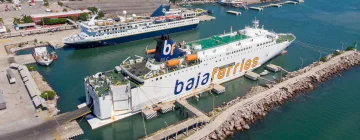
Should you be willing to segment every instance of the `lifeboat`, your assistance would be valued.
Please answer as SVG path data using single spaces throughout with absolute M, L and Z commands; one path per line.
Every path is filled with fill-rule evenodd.
M 156 51 L 156 49 L 148 49 L 150 50 L 146 50 L 146 54 L 154 54 Z
M 173 59 L 171 60 L 167 60 L 166 65 L 168 67 L 172 67 L 177 65 L 181 62 L 180 61 L 179 59 Z
M 167 14 L 166 19 L 172 20 L 176 17 L 173 15 L 168 15 Z
M 181 19 L 182 17 L 183 16 L 179 15 L 175 17 L 178 19 Z
M 155 21 L 160 22 L 162 22 L 164 19 L 164 17 L 157 17 L 156 16 Z
M 185 56 L 185 60 L 188 62 L 194 61 L 198 59 L 198 55 L 196 54 L 192 54 Z

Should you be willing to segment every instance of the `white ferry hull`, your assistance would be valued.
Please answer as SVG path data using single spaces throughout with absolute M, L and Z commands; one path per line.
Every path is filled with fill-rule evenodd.
M 81 40 L 72 41 L 64 39 L 63 42 L 64 44 L 75 47 L 93 47 L 100 46 L 117 44 L 134 41 L 153 37 L 160 36 L 164 34 L 171 34 L 173 33 L 185 31 L 192 30 L 196 29 L 198 25 L 198 21 L 197 23 L 195 22 L 194 24 L 186 25 L 177 27 L 161 29 L 152 31 L 144 32 L 136 34 L 122 35 L 124 36 L 119 35 L 115 35 L 107 37 L 97 38 L 89 38 Z
M 49 66 L 52 62 L 52 60 L 48 60 L 50 61 L 37 61 L 38 64 L 45 66 Z
M 266 50 L 262 50 L 258 52 L 252 53 L 248 55 L 241 54 L 237 56 L 230 57 L 227 59 L 219 61 L 215 59 L 209 61 L 203 64 L 199 64 L 203 67 L 197 68 L 198 66 L 189 67 L 184 69 L 179 72 L 175 72 L 163 75 L 163 77 L 166 77 L 166 81 L 159 80 L 153 79 L 146 80 L 144 85 L 138 88 L 131 89 L 131 93 L 138 96 L 140 98 L 134 98 L 132 101 L 132 105 L 136 105 L 138 106 L 133 106 L 132 110 L 140 110 L 146 106 L 150 106 L 154 101 L 162 102 L 171 101 L 188 95 L 194 92 L 202 90 L 209 87 L 210 84 L 221 84 L 240 77 L 244 75 L 246 71 L 251 71 L 259 67 L 271 59 L 278 55 L 289 46 L 293 42 L 284 42 L 270 48 L 270 47 Z M 210 78 L 206 84 L 202 85 L 200 83 L 204 80 L 203 75 L 207 73 L 212 74 L 214 68 L 223 66 L 231 63 L 240 64 L 246 62 L 242 62 L 243 59 L 247 60 L 255 58 L 255 57 L 259 57 L 258 65 L 251 67 L 247 70 L 238 71 L 234 73 L 234 68 L 228 69 L 227 67 L 226 74 L 222 79 L 217 77 L 218 73 L 216 73 L 212 82 Z M 190 78 L 194 78 L 197 83 L 197 81 L 200 73 L 199 84 L 194 84 L 194 86 L 198 86 L 197 88 L 193 87 L 193 88 L 187 91 L 185 89 L 189 82 L 187 82 Z M 180 90 L 180 87 L 176 87 L 179 89 L 175 89 L 177 80 L 183 82 L 182 92 L 175 94 L 173 90 Z M 153 101 L 149 100 L 150 97 Z

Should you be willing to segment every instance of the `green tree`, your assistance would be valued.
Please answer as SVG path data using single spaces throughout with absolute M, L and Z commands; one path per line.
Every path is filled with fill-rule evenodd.
M 87 21 L 88 17 L 88 14 L 86 13 L 81 13 L 79 16 L 79 20 L 83 21 Z
M 25 23 L 32 23 L 33 22 L 31 17 L 29 16 L 25 16 L 27 15 L 23 16 L 22 21 Z
M 64 7 L 63 12 L 67 12 L 67 9 L 65 8 Z
M 61 6 L 63 6 L 63 3 L 59 1 L 58 0 L 58 5 Z
M 69 16 L 68 19 L 75 21 L 75 18 L 73 16 Z
M 45 25 L 51 25 L 58 24 L 62 24 L 66 23 L 67 19 L 66 21 L 66 18 L 51 19 L 49 18 L 43 18 L 41 22 L 42 23 Z
M 20 24 L 21 23 L 21 19 L 19 18 L 13 18 L 13 24 Z
M 30 65 L 28 65 L 27 68 L 29 71 L 35 71 L 36 69 L 34 66 Z
M 40 97 L 41 97 L 47 100 L 51 100 L 55 98 L 56 95 L 54 91 L 45 91 L 41 93 Z
M 175 4 L 181 2 L 181 0 L 170 0 L 170 2 Z
M 94 14 L 99 10 L 95 7 L 88 7 L 87 9 L 89 10 Z
M 104 15 L 105 17 L 104 12 L 100 11 L 97 16 L 96 19 L 100 19 L 104 17 Z
M 49 5 L 49 0 L 44 0 L 44 6 L 48 7 Z
M 355 48 L 356 47 L 350 46 L 348 47 L 347 47 L 346 51 L 356 50 L 355 49 Z

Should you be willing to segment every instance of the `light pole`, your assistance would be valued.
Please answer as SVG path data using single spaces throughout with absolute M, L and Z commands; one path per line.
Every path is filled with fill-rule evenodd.
M 343 49 L 345 43 L 346 46 L 347 43 L 340 42 L 342 45 L 342 51 L 344 51 L 344 47 Z
M 301 56 L 300 58 L 302 62 L 300 70 L 301 68 L 302 70 L 303 64 L 303 58 Z
M 214 112 L 215 110 L 214 109 L 215 95 L 213 95 L 213 94 L 210 89 L 210 93 L 213 97 L 213 103 L 212 107 L 213 113 L 213 117 L 215 115 Z

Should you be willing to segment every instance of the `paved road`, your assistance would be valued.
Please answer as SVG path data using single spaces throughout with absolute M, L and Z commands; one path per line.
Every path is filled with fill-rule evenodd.
M 55 132 L 57 127 L 70 121 L 80 117 L 87 114 L 91 112 L 89 108 L 88 107 L 84 107 L 73 111 L 59 116 L 36 126 L 15 132 L 3 135 L 0 136 L 0 140 L 31 140 L 48 139 L 52 137 L 52 133 L 54 133 Z

